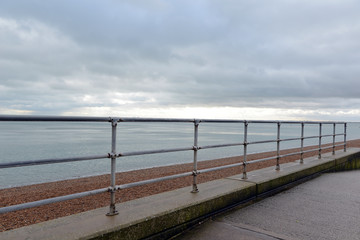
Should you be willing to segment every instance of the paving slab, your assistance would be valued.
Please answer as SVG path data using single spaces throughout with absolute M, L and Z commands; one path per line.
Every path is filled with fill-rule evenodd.
M 298 239 L 304 239 L 333 240 L 337 239 L 348 240 L 360 239 L 360 170 L 334 173 L 327 173 L 317 178 L 288 190 L 241 209 L 236 209 L 224 215 L 217 217 L 211 221 L 175 239 L 177 240 L 186 239 L 209 240 L 216 236 L 220 236 L 224 239 L 247 239 L 247 230 L 254 233 L 250 239 Z M 237 232 L 243 235 L 244 238 L 233 234 Z M 241 230 L 230 230 L 234 228 L 240 228 Z M 268 238 L 264 238 L 264 233 Z
M 173 240 L 199 240 L 203 239 L 210 240 L 217 240 L 221 239 L 232 240 L 276 240 L 281 239 L 278 234 L 270 233 L 272 232 L 260 231 L 255 230 L 250 226 L 241 226 L 228 222 L 216 220 L 209 220 L 209 221 L 196 228 L 177 237 L 173 238 Z

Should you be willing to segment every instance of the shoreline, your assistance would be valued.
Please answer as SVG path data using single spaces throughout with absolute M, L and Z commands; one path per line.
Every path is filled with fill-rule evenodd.
M 30 185 L 26 186 L 0 189 L 0 207 L 34 201 L 59 196 L 101 188 L 108 187 L 110 182 L 110 174 L 86 177 L 74 179 Z M 27 209 L 0 215 L 0 232 L 9 230 L 53 219 L 78 213 L 109 205 L 109 197 L 108 193 L 105 193 L 96 195 L 47 205 L 39 207 Z M 116 203 L 124 202 L 143 197 L 188 186 L 189 186 L 189 192 L 192 184 L 192 176 L 189 176 L 131 188 L 118 191 L 116 194 Z M 166 166 L 116 173 L 117 185 L 170 175 L 186 172 L 192 172 L 193 163 L 182 164 Z M 198 175 L 198 183 L 201 183 L 242 173 L 242 166 L 210 172 Z M 237 163 L 242 161 L 242 156 L 238 156 L 198 162 L 198 170 Z M 265 161 L 266 162 L 255 163 L 247 165 L 247 171 L 273 166 L 275 167 L 276 159 Z M 247 161 L 274 156 L 276 151 L 248 155 Z M 300 159 L 299 154 L 294 156 L 285 157 L 280 160 L 280 164 Z M 356 140 L 351 140 L 347 142 L 347 147 L 360 147 L 360 139 Z M 296 148 L 294 149 L 282 150 L 281 155 L 300 150 Z M 304 158 L 316 155 L 318 152 L 304 153 Z M 322 151 L 323 153 L 332 151 L 330 148 Z M 336 147 L 337 151 L 344 147 Z M 317 147 L 317 146 L 303 148 L 306 149 Z

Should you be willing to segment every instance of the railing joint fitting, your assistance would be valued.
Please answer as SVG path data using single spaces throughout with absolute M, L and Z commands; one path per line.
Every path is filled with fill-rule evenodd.
M 198 176 L 196 175 L 200 174 L 200 172 L 196 170 L 193 170 L 192 173 L 193 176 Z
M 121 119 L 117 118 L 111 118 L 110 116 L 109 121 L 110 123 L 111 121 L 112 126 L 115 127 L 116 127 L 118 122 L 120 122 Z
M 108 187 L 108 192 L 112 193 L 116 192 L 117 188 L 115 187 L 110 187 L 112 186 Z

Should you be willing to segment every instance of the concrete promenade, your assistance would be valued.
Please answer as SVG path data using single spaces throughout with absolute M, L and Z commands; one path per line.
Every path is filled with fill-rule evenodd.
M 213 240 L 218 239 L 237 240 L 266 239 L 270 240 L 277 239 L 302 239 L 333 240 L 337 239 L 348 240 L 353 240 L 360 239 L 360 170 L 334 173 L 326 173 L 317 178 L 310 181 L 241 209 L 235 209 L 232 211 L 213 218 L 175 239 L 180 240 L 184 239 L 189 240 Z
M 0 240 L 29 239 L 56 239 L 67 240 L 80 239 L 167 239 L 210 217 L 238 206 L 256 201 L 315 177 L 325 172 L 330 172 L 354 169 L 360 169 L 360 149 L 350 148 L 346 152 L 338 151 L 334 156 L 330 153 L 323 154 L 322 159 L 315 157 L 304 159 L 303 165 L 297 161 L 281 165 L 281 170 L 277 171 L 272 167 L 249 172 L 247 180 L 243 180 L 241 174 L 227 178 L 199 184 L 199 193 L 190 193 L 191 187 L 187 187 L 118 204 L 117 208 L 119 215 L 109 217 L 105 215 L 109 207 L 102 208 L 0 233 Z M 292 239 L 332 239 L 322 236 L 312 238 L 310 234 L 329 234 L 334 232 L 333 239 L 360 239 L 354 237 L 359 236 L 352 224 L 358 225 L 360 203 L 358 178 L 354 179 L 340 176 L 353 176 L 350 171 L 335 177 L 327 177 L 335 181 L 326 185 L 322 177 L 313 181 L 320 183 L 313 189 L 309 188 L 307 183 L 263 201 L 220 218 L 216 218 L 205 224 L 205 230 L 199 229 L 182 239 L 206 239 Z M 294 193 L 286 199 L 280 198 L 290 193 Z M 267 201 L 271 201 L 267 207 L 262 204 Z M 345 209 L 337 208 L 343 205 L 349 207 Z M 260 208 L 259 212 L 253 212 L 255 208 Z M 330 208 L 323 210 L 328 204 L 328 199 Z M 295 214 L 295 210 L 299 210 L 299 214 Z M 347 231 L 348 225 L 352 230 Z M 341 216 L 346 220 L 339 220 Z M 345 235 L 338 235 L 341 231 Z M 223 236 L 215 234 L 229 234 Z M 302 188 L 305 192 L 299 192 Z M 302 229 L 307 228 L 308 232 Z

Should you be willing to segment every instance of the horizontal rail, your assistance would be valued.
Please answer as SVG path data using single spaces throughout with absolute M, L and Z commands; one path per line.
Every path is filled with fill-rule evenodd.
M 119 117 L 121 118 L 116 118 L 119 119 L 119 122 L 171 122 L 178 123 L 180 122 L 187 123 L 191 122 L 192 123 L 196 121 L 196 119 L 186 119 L 168 118 L 123 118 Z
M 301 137 L 297 137 L 299 138 L 291 138 L 283 139 L 279 139 L 279 141 L 285 142 L 286 141 L 290 141 L 301 140 Z
M 318 140 L 319 136 L 309 136 L 307 137 L 302 138 L 305 139 L 310 139 L 317 138 Z
M 263 123 L 267 123 L 298 124 L 321 124 L 344 124 L 347 122 L 327 121 L 322 122 L 318 121 L 278 121 L 256 120 L 242 120 L 220 119 L 193 119 L 171 118 L 140 118 L 118 117 L 93 117 L 71 116 L 43 116 L 21 115 L 0 115 L 0 121 L 56 121 L 60 121 L 68 122 L 66 121 L 89 122 L 110 122 L 114 120 L 118 122 L 196 122 L 194 121 L 205 123 Z
M 222 144 L 212 145 L 207 145 L 198 147 L 198 149 L 203 149 L 218 148 L 225 147 L 240 146 L 245 144 L 243 143 L 230 143 L 226 144 Z
M 12 162 L 4 163 L 0 163 L 0 169 L 5 168 L 21 167 L 26 166 L 42 165 L 47 164 L 61 163 L 72 162 L 82 161 L 99 159 L 108 158 L 109 158 L 109 154 L 105 155 L 100 155 L 81 157 L 70 158 L 54 159 L 46 159 L 40 160 L 26 161 Z
M 15 205 L 0 208 L 0 214 L 15 211 L 26 209 L 54 203 L 80 198 L 98 194 L 108 192 L 110 188 L 103 188 L 101 189 L 100 189 L 84 192 L 68 195 L 52 198 L 37 201 L 26 203 Z
M 181 151 L 185 151 L 194 150 L 193 147 L 188 147 L 184 148 L 180 148 L 164 149 L 156 150 L 140 151 L 128 152 L 120 153 L 116 156 L 119 157 L 133 156 L 142 155 L 153 154 L 164 153 L 177 152 Z
M 261 144 L 270 143 L 274 143 L 278 141 L 276 140 L 265 140 L 261 141 L 257 141 L 251 142 L 247 142 L 247 145 Z
M 49 121 L 68 122 L 108 122 L 112 120 L 112 118 L 108 117 L 81 117 L 61 116 L 38 116 L 18 115 L 0 115 L 0 121 L 41 121 L 45 122 Z
M 309 124 L 321 124 L 319 123 L 326 124 L 335 124 L 333 123 L 339 124 L 343 124 L 346 122 L 328 121 L 323 121 L 325 122 L 319 121 L 279 121 L 259 120 L 237 120 L 217 119 L 197 119 L 201 121 L 199 122 L 206 123 L 252 123 L 271 124 L 275 123 L 288 124 L 302 124 L 300 123 Z

